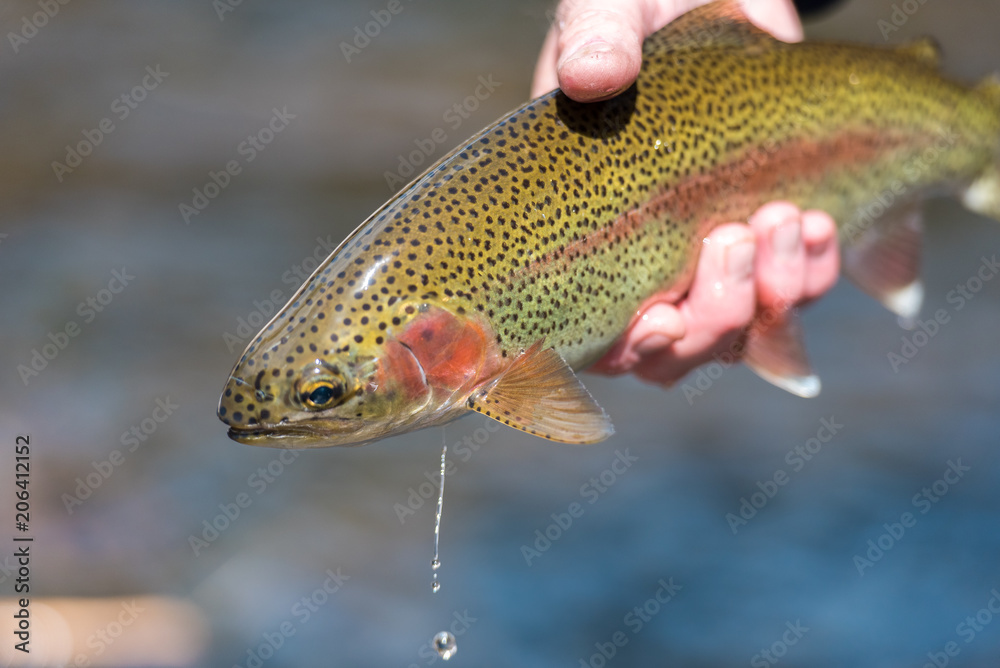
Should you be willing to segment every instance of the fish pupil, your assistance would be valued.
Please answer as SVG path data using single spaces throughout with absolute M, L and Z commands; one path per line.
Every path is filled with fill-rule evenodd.
M 318 387 L 311 392 L 309 396 L 309 399 L 313 404 L 321 406 L 326 404 L 333 400 L 336 394 L 331 386 L 324 385 Z

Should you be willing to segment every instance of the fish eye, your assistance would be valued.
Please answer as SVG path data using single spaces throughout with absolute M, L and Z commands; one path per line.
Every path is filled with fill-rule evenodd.
M 330 406 L 343 395 L 343 385 L 325 381 L 311 381 L 304 386 L 301 392 L 303 403 L 308 407 L 314 409 L 324 409 Z
M 296 390 L 299 400 L 303 406 L 309 410 L 324 410 L 339 405 L 348 399 L 353 393 L 348 391 L 340 378 L 331 378 L 326 370 L 321 368 L 314 368 L 297 381 Z

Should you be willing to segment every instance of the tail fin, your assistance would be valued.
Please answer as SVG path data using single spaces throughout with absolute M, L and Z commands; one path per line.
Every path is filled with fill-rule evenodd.
M 1000 146 L 998 146 L 994 163 L 963 193 L 962 201 L 967 208 L 980 214 L 1000 221 Z M 979 94 L 1000 114 L 1000 74 L 995 74 L 976 85 L 975 91 Z

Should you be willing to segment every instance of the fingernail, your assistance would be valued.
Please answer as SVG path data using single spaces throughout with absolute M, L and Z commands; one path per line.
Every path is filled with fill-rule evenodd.
M 799 249 L 801 242 L 801 229 L 797 220 L 787 220 L 773 229 L 771 235 L 772 246 L 775 255 L 778 259 L 786 261 L 792 259 Z
M 590 57 L 601 54 L 609 53 L 614 50 L 609 43 L 601 40 L 589 42 L 566 54 L 559 60 L 557 67 L 561 67 L 571 61 Z
M 827 240 L 807 247 L 808 254 L 812 257 L 817 257 L 822 255 L 827 252 L 833 242 L 832 240 Z
M 725 250 L 725 267 L 729 277 L 738 280 L 745 280 L 751 277 L 753 270 L 755 248 L 753 243 L 748 240 L 743 240 L 729 245 Z

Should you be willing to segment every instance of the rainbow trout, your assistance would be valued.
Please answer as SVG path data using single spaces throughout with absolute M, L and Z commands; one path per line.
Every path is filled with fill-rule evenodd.
M 975 212 L 1000 219 L 1000 81 L 994 78 L 970 88 L 940 77 L 937 50 L 926 40 L 894 49 L 818 41 L 786 45 L 751 25 L 734 1 L 723 0 L 693 10 L 645 41 L 639 78 L 629 90 L 607 102 L 579 104 L 557 91 L 528 102 L 454 150 L 375 212 L 329 256 L 247 348 L 229 377 L 217 411 L 232 438 L 243 443 L 295 447 L 358 444 L 449 421 L 471 410 L 543 438 L 574 443 L 598 442 L 613 433 L 611 422 L 573 373 L 600 358 L 627 327 L 646 298 L 664 289 L 681 296 L 689 287 L 703 237 L 717 223 L 746 219 L 757 207 L 776 198 L 827 211 L 838 221 L 846 275 L 901 316 L 915 316 L 921 299 L 918 271 L 921 232 L 914 205 L 931 192 L 952 192 Z M 802 396 L 814 395 L 819 386 L 807 363 L 792 310 L 769 317 L 747 337 L 744 359 L 763 377 Z

